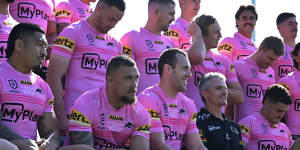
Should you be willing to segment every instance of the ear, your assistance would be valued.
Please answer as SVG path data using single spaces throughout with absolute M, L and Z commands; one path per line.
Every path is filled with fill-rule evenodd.
M 112 83 L 112 77 L 113 76 L 109 75 L 106 77 L 106 83 L 109 85 L 113 84 Z
M 166 74 L 170 75 L 172 73 L 173 69 L 171 65 L 167 64 L 166 63 L 163 67 L 163 71 L 165 75 Z
M 23 47 L 24 49 L 24 44 L 23 40 L 19 39 L 18 38 L 15 42 L 15 50 L 19 52 L 22 51 Z
M 263 52 L 264 50 L 261 44 L 258 49 L 259 52 Z
M 201 90 L 200 92 L 200 96 L 203 96 L 206 100 L 207 98 L 208 91 L 206 90 Z

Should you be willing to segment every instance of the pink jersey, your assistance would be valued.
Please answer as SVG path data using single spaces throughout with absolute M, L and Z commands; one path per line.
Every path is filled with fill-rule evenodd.
M 120 148 L 124 146 L 127 140 L 129 140 L 131 136 L 135 135 L 139 135 L 145 137 L 143 138 L 149 139 L 149 133 L 151 124 L 150 117 L 146 109 L 138 102 L 132 105 L 124 105 L 121 109 L 116 109 L 110 104 L 108 99 L 105 85 L 100 88 L 94 89 L 85 93 L 76 101 L 72 107 L 70 112 L 69 131 L 85 131 L 92 132 L 94 137 L 95 144 L 94 145 L 96 149 L 107 148 Z
M 90 6 L 84 3 L 80 0 L 70 0 L 66 1 L 63 1 L 61 2 L 57 5 L 55 13 L 56 23 L 67 23 L 71 24 L 72 23 L 83 19 L 88 17 L 91 13 L 92 12 L 92 8 L 90 8 Z
M 64 29 L 60 34 L 54 43 L 55 43 L 52 48 L 52 54 L 62 56 L 69 60 L 70 60 L 69 66 L 66 75 L 66 92 L 64 97 L 66 110 L 69 110 L 74 101 L 82 94 L 87 91 L 98 87 L 105 83 L 106 68 L 109 60 L 113 57 L 119 55 L 122 50 L 121 45 L 114 39 L 110 36 L 106 34 L 105 35 L 101 33 L 91 26 L 86 20 L 82 20 L 82 21 L 72 24 Z
M 55 21 L 54 11 L 55 7 L 55 5 L 52 0 L 16 0 L 16 1 L 10 4 L 9 9 L 10 13 L 16 21 L 17 21 L 21 23 L 27 22 L 25 23 L 31 23 L 39 25 L 46 33 L 47 29 L 48 21 Z
M 219 53 L 220 53 L 223 55 L 228 57 L 231 61 L 233 63 L 240 59 L 250 55 L 256 51 L 257 49 L 254 42 L 250 39 L 249 39 L 237 32 L 236 32 L 233 37 L 234 38 L 228 37 L 224 38 L 220 44 L 219 43 L 218 49 Z
M 121 39 L 121 41 L 123 49 L 123 54 L 125 54 L 131 57 L 135 60 L 140 73 L 140 77 L 138 87 L 137 93 L 139 93 L 146 88 L 151 86 L 157 83 L 159 83 L 158 64 L 158 60 L 160 56 L 161 53 L 165 50 L 169 48 L 175 47 L 172 42 L 166 36 L 162 35 L 156 35 L 151 33 L 146 29 L 141 27 L 140 32 L 134 31 L 129 32 L 124 35 Z
M 170 39 L 172 39 L 174 43 L 176 43 L 180 49 L 189 49 L 191 46 L 191 35 L 187 33 L 188 28 L 189 24 L 190 23 L 180 17 L 173 23 L 175 24 L 171 24 L 168 31 L 165 33 L 164 33 L 165 35 L 170 37 Z
M 204 59 L 203 63 L 200 64 L 192 67 L 191 71 L 192 73 L 192 78 L 189 79 L 187 85 L 187 89 L 185 93 L 188 97 L 194 100 L 196 105 L 197 111 L 199 113 L 200 109 L 204 107 L 204 104 L 202 100 L 199 92 L 198 85 L 201 79 L 206 73 L 213 72 L 217 72 L 221 73 L 226 76 L 227 80 L 226 83 L 237 82 L 238 82 L 236 75 L 230 60 L 226 57 L 215 52 L 211 51 L 209 51 L 206 55 L 205 59 Z
M 185 134 L 191 134 L 199 132 L 196 125 L 196 108 L 194 102 L 183 94 L 179 92 L 176 98 L 172 98 L 165 94 L 161 88 L 157 84 L 153 86 L 146 89 L 138 96 L 139 100 L 143 106 L 147 109 L 150 115 L 152 127 L 151 126 L 150 132 L 164 132 L 165 138 L 165 142 L 175 150 L 180 150 L 181 145 Z
M 286 44 L 284 45 L 285 51 L 284 55 L 280 57 L 280 58 L 277 62 L 276 61 L 272 67 L 274 69 L 275 73 L 275 81 L 278 82 L 279 82 L 279 80 L 294 70 L 293 63 L 291 56 L 291 54 L 293 50 L 294 49 Z
M 54 100 L 51 90 L 47 83 L 40 77 L 34 73 L 24 74 L 15 70 L 6 60 L 0 66 L 0 101 L 2 117 L 2 123 L 17 134 L 25 138 L 30 139 L 36 140 L 37 132 L 37 123 L 40 118 L 44 112 L 53 112 L 53 108 Z
M 253 114 L 261 109 L 262 105 L 263 95 L 264 97 L 265 92 L 269 86 L 275 83 L 274 74 L 274 70 L 270 67 L 264 72 L 259 72 L 260 68 L 256 64 L 254 60 L 249 56 L 236 62 L 235 64 L 235 68 L 237 76 L 242 88 L 244 95 L 244 103 L 237 106 L 236 120 L 238 121 L 247 116 Z
M 300 135 L 300 120 L 298 119 L 300 115 L 300 72 L 298 71 L 296 71 L 289 74 L 280 80 L 280 84 L 282 84 L 288 88 L 292 99 L 292 103 L 289 108 L 289 110 L 287 113 L 287 124 L 290 129 L 291 130 L 293 135 Z
M 270 126 L 271 124 L 260 114 L 262 113 L 256 113 L 254 114 L 246 117 L 239 122 L 242 134 L 242 138 L 243 140 L 247 145 L 247 150 L 288 150 L 291 145 L 293 141 L 291 138 L 291 133 L 287 126 L 283 123 L 275 124 L 275 128 Z
M 7 47 L 7 42 L 10 32 L 15 24 L 16 24 L 16 21 L 13 19 L 12 19 L 10 15 L 6 15 L 0 14 L 0 63 L 6 60 L 6 57 L 5 50 Z

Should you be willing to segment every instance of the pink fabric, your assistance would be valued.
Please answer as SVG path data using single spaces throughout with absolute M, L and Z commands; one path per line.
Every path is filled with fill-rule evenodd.
M 276 149 L 286 150 L 290 147 L 293 141 L 291 138 L 291 133 L 287 126 L 283 123 L 275 124 L 276 128 L 273 128 L 269 126 L 271 125 L 260 113 L 256 113 L 254 114 L 249 116 L 243 119 L 239 122 L 241 129 L 243 142 L 247 143 L 247 150 L 253 150 Z
M 192 43 L 191 39 L 192 37 L 187 32 L 189 24 L 190 23 L 180 17 L 174 22 L 175 23 L 170 25 L 168 32 L 165 33 L 165 35 L 171 37 L 169 38 L 173 40 L 174 44 L 175 42 L 178 46 L 178 48 L 187 50 L 188 49 L 191 47 L 191 43 Z
M 140 77 L 138 87 L 137 93 L 139 93 L 146 88 L 151 86 L 159 82 L 158 65 L 158 60 L 160 56 L 161 53 L 166 49 L 175 47 L 173 44 L 173 42 L 163 35 L 156 35 L 151 33 L 146 29 L 141 27 L 140 32 L 135 31 L 131 31 L 125 34 L 121 39 L 121 41 L 123 49 L 123 54 L 125 54 L 133 58 L 136 62 L 140 73 Z
M 105 85 L 100 88 L 95 89 L 87 92 L 80 96 L 78 100 L 73 105 L 70 112 L 69 131 L 84 131 L 93 132 L 94 137 L 94 141 L 98 143 L 95 146 L 96 149 L 103 148 L 118 148 L 124 146 L 126 141 L 133 135 L 139 135 L 149 139 L 150 122 L 150 118 L 148 113 L 144 107 L 138 102 L 132 105 L 125 105 L 119 109 L 115 109 L 109 102 L 107 96 L 106 87 Z
M 237 76 L 242 88 L 244 95 L 244 103 L 237 106 L 236 120 L 238 121 L 247 116 L 253 114 L 261 109 L 262 105 L 263 95 L 264 97 L 265 92 L 269 86 L 275 83 L 274 75 L 274 71 L 270 66 L 266 71 L 266 73 L 262 72 L 259 71 L 259 68 L 251 57 L 247 57 L 244 59 L 239 60 L 235 64 L 235 68 Z
M 289 108 L 289 110 L 287 113 L 287 124 L 290 129 L 291 130 L 293 135 L 300 135 L 300 120 L 298 119 L 300 114 L 300 72 L 298 71 L 296 71 L 289 74 L 280 80 L 280 83 L 284 85 L 288 88 L 292 99 L 292 103 Z
M 0 63 L 6 60 L 5 56 L 6 58 L 5 50 L 7 47 L 7 41 L 10 33 L 14 25 L 18 24 L 17 23 L 10 15 L 6 15 L 0 14 L 0 24 L 1 22 L 0 27 Z
M 12 3 L 9 5 L 9 9 L 10 13 L 15 20 L 21 23 L 28 22 L 26 23 L 31 23 L 39 25 L 46 33 L 47 29 L 48 21 L 55 21 L 54 11 L 55 7 L 52 0 L 16 0 L 16 1 Z
M 165 142 L 175 150 L 180 150 L 183 138 L 185 134 L 191 134 L 199 132 L 196 125 L 196 108 L 194 102 L 190 99 L 182 94 L 183 93 L 178 93 L 177 97 L 173 98 L 166 95 L 158 85 L 153 86 L 148 88 L 143 91 L 138 97 L 141 104 L 147 109 L 150 114 L 152 127 L 151 126 L 150 132 L 164 132 L 165 136 Z
M 36 140 L 37 130 L 37 122 L 43 114 L 45 112 L 53 112 L 54 97 L 53 96 L 50 88 L 46 82 L 41 78 L 34 73 L 24 74 L 17 71 L 5 60 L 0 66 L 0 101 L 2 117 L 2 124 L 6 126 L 13 131 L 24 138 Z
M 82 2 L 80 1 L 82 0 L 66 0 L 61 2 L 57 5 L 55 13 L 56 23 L 68 23 L 70 24 L 88 17 L 91 13 L 92 12 L 92 8 L 90 8 L 90 6 Z
M 277 62 L 276 61 L 272 67 L 274 69 L 275 73 L 275 81 L 278 82 L 279 82 L 279 80 L 291 72 L 295 70 L 295 68 L 293 66 L 293 62 L 291 56 L 291 54 L 294 48 L 291 47 L 285 44 L 284 46 L 285 50 L 285 51 L 284 55 L 280 57 L 280 58 Z
M 236 62 L 238 60 L 250 55 L 256 51 L 257 49 L 254 42 L 250 39 L 247 38 L 240 34 L 241 33 L 236 32 L 233 37 L 234 38 L 228 37 L 224 38 L 220 44 L 219 43 L 218 49 L 219 53 L 220 53 L 225 56 L 226 56 L 230 59 L 232 63 Z
M 52 54 L 62 56 L 70 60 L 69 67 L 66 74 L 66 88 L 65 86 L 66 93 L 64 98 L 66 110 L 69 110 L 74 101 L 82 94 L 87 91 L 95 88 L 99 87 L 105 83 L 106 68 L 108 63 L 111 58 L 120 54 L 122 50 L 120 44 L 115 39 L 110 36 L 106 34 L 102 34 L 92 27 L 86 20 L 82 20 L 82 21 L 72 24 L 63 30 L 58 37 L 54 43 L 55 43 L 52 48 Z
M 238 82 L 238 80 L 236 76 L 236 74 L 230 61 L 228 58 L 215 52 L 211 51 L 209 51 L 206 55 L 204 61 L 200 64 L 193 67 L 192 66 L 191 73 L 192 71 L 192 76 L 188 81 L 187 85 L 187 89 L 185 93 L 188 97 L 194 100 L 196 105 L 197 111 L 197 112 L 201 111 L 199 110 L 204 107 L 204 104 L 201 98 L 199 91 L 198 85 L 201 79 L 206 73 L 213 72 L 218 72 L 224 74 L 227 79 L 226 83 L 237 82 Z

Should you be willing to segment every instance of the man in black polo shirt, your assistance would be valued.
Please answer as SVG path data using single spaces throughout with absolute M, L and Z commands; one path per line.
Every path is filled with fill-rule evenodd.
M 225 82 L 226 80 L 225 76 L 219 73 L 212 72 L 207 74 L 200 80 L 199 88 L 200 94 L 205 105 L 200 111 L 197 115 L 197 126 L 199 130 L 200 135 L 205 146 L 210 150 L 243 150 L 243 145 L 239 142 L 243 139 L 241 139 L 241 132 L 239 126 L 231 120 L 225 116 L 226 115 L 222 112 L 222 108 L 227 104 L 228 89 Z

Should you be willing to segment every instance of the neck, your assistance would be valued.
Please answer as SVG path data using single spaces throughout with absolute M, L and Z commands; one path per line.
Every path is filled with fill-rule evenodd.
M 270 123 L 270 126 L 274 128 L 275 126 L 275 124 L 271 124 L 270 120 L 268 119 L 267 114 L 270 112 L 265 111 L 267 110 L 261 109 L 260 112 L 263 117 Z
M 179 92 L 177 92 L 179 91 L 175 89 L 174 86 L 173 87 L 170 83 L 170 81 L 163 79 L 161 79 L 159 85 L 159 87 L 163 90 L 165 94 L 172 98 L 175 98 Z
M 259 72 L 265 72 L 265 69 L 261 68 L 259 64 L 259 63 L 258 59 L 259 61 L 257 52 L 258 51 L 254 52 L 255 53 L 250 56 L 258 67 L 259 67 Z
M 210 105 L 211 104 L 206 103 L 204 109 L 208 111 L 210 113 L 217 118 L 221 119 L 219 120 L 224 120 L 223 116 L 222 115 L 222 107 Z
M 155 26 L 158 24 L 154 24 L 157 22 L 148 20 L 145 26 L 145 27 L 149 32 L 154 34 L 157 35 L 161 35 L 161 29 L 159 29 Z
M 84 4 L 90 5 L 90 4 L 89 0 L 81 0 L 81 2 L 86 3 Z
M 295 39 L 290 40 L 285 38 L 283 39 L 284 43 L 285 44 L 293 48 L 295 47 L 296 43 L 295 44 Z
M 26 67 L 26 63 L 21 62 L 21 59 L 15 59 L 16 57 L 14 56 L 10 56 L 12 57 L 7 60 L 10 65 L 16 70 L 24 74 L 27 74 L 31 72 L 32 70 L 32 68 L 27 66 Z M 16 58 L 20 58 L 22 57 L 18 57 Z
M 184 13 L 182 13 L 181 15 L 181 19 L 182 17 L 185 21 L 190 22 L 192 21 L 193 17 L 190 16 Z
M 7 15 L 9 14 L 9 10 L 8 9 L 9 4 L 6 0 L 1 2 L 3 4 L 0 4 L 0 14 Z
M 112 88 L 111 88 L 107 85 L 106 87 L 108 100 L 111 105 L 116 109 L 119 109 L 123 107 L 124 105 L 125 104 L 121 102 L 119 97 L 115 95 L 115 93 Z

